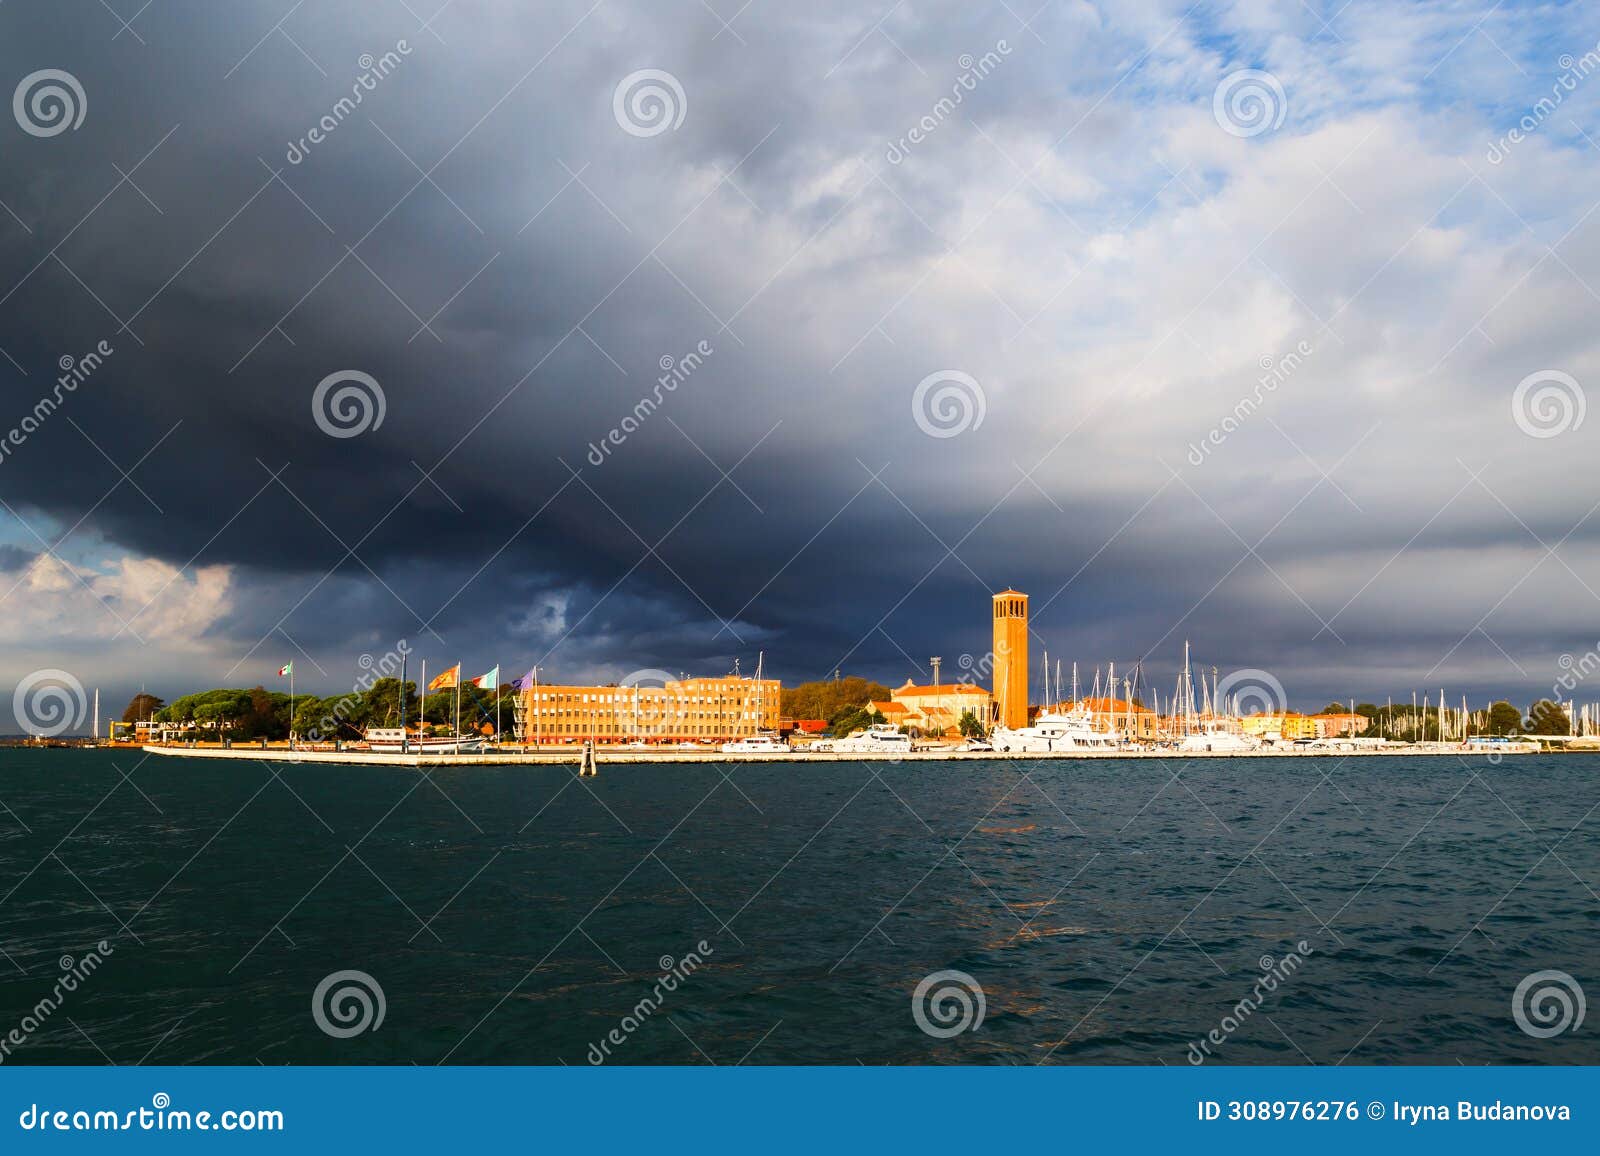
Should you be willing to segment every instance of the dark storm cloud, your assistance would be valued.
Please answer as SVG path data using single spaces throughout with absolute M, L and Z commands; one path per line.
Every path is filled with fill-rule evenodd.
M 0 572 L 15 572 L 25 567 L 36 557 L 35 553 L 11 544 L 0 544 Z
M 1209 664 L 1280 670 L 1297 699 L 1398 690 L 1439 670 L 1473 693 L 1535 684 L 1571 636 L 1596 543 L 1569 482 L 1591 455 L 1583 436 L 1526 439 L 1507 413 L 1511 386 L 1535 369 L 1595 364 L 1584 279 L 1600 266 L 1593 229 L 1562 239 L 1561 262 L 1540 261 L 1586 206 L 1535 190 L 1580 184 L 1591 163 L 1546 141 L 1460 190 L 1481 127 L 1418 116 L 1405 84 L 1460 96 L 1491 59 L 1429 74 L 1444 27 L 1362 31 L 1367 54 L 1333 61 L 1289 50 L 1318 29 L 1224 8 L 1209 25 L 1054 4 L 1026 29 L 1004 6 L 915 5 L 878 19 L 846 6 L 747 8 L 726 31 L 699 5 L 458 3 L 422 29 L 403 5 L 316 4 L 284 18 L 279 5 L 158 4 L 121 34 L 109 15 L 17 2 L 0 7 L 5 84 L 48 66 L 73 72 L 89 98 L 82 128 L 43 139 L 5 125 L 0 183 L 0 339 L 8 409 L 19 417 L 100 340 L 114 352 L 0 465 L 0 495 L 25 522 L 2 535 L 0 569 L 22 574 L 43 537 L 69 563 L 102 573 L 123 555 L 186 568 L 231 567 L 215 620 L 143 645 L 123 632 L 107 661 L 183 685 L 215 677 L 254 682 L 285 653 L 317 656 L 335 687 L 352 655 L 408 638 L 433 661 L 544 662 L 571 677 L 653 667 L 714 672 L 761 649 L 790 682 L 843 667 L 897 680 L 987 649 L 988 593 L 1008 584 L 1034 592 L 1039 643 L 1070 659 L 1171 668 L 1186 637 Z M 1213 123 L 1210 96 L 1236 42 L 1253 44 L 1289 80 L 1294 116 L 1279 135 L 1241 143 Z M 925 376 L 957 367 L 982 382 L 985 420 L 955 438 L 930 437 L 912 417 L 912 391 Z M 617 82 L 641 68 L 671 72 L 687 95 L 681 126 L 646 138 L 623 131 L 612 113 Z M 383 424 L 345 439 L 318 428 L 312 390 L 336 370 L 359 370 L 381 383 Z M 1197 467 L 1188 454 L 1252 390 L 1262 363 L 1306 340 L 1316 351 Z M 161 575 L 114 584 L 106 633 L 138 615 Z M 37 602 L 86 584 L 59 574 L 20 585 Z M 1530 239 L 1498 200 L 1560 225 Z M 393 63 L 344 110 L 370 53 Z M 993 73 L 967 89 L 956 78 L 988 53 Z M 661 386 L 663 358 L 693 369 Z M 915 125 L 925 139 L 887 156 Z

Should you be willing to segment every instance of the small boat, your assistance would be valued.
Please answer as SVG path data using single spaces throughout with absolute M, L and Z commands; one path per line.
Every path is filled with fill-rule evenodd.
M 755 735 L 747 738 L 724 743 L 719 748 L 722 753 L 741 754 L 787 754 L 791 752 L 791 746 L 769 735 Z
M 1461 749 L 1469 751 L 1482 751 L 1507 753 L 1539 752 L 1540 746 L 1537 740 L 1518 736 L 1505 736 L 1473 735 L 1461 742 Z
M 400 728 L 375 728 L 367 729 L 364 737 L 369 750 L 375 753 L 400 753 L 437 754 L 469 753 L 480 751 L 485 739 L 476 735 L 460 735 L 453 737 L 420 736 L 416 733 Z

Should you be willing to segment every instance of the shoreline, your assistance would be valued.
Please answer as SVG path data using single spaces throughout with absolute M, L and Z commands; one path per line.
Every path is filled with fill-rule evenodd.
M 1413 757 L 1516 755 L 1568 753 L 1527 748 L 1503 751 L 1464 748 L 1454 745 L 1415 745 L 1396 750 L 1361 748 L 1338 750 L 1271 750 L 1242 752 L 1118 751 L 1072 751 L 1005 754 L 1000 752 L 920 751 L 890 757 L 859 753 L 734 754 L 717 751 L 618 751 L 596 754 L 600 765 L 769 763 L 792 764 L 856 762 L 1026 762 L 1084 760 L 1164 760 L 1286 758 Z M 580 748 L 528 752 L 510 750 L 490 753 L 410 755 L 356 751 L 290 751 L 284 746 L 263 748 L 173 747 L 151 745 L 141 748 L 145 754 L 179 758 L 424 768 L 441 767 L 575 765 L 581 760 Z M 1591 748 L 1569 753 L 1600 753 Z

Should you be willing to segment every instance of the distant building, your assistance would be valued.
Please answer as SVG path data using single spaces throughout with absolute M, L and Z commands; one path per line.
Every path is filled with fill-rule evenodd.
M 1287 741 L 1302 739 L 1313 739 L 1319 737 L 1318 726 L 1313 717 L 1293 712 L 1283 712 L 1244 716 L 1240 721 L 1241 729 L 1247 734 L 1258 736 L 1278 736 Z
M 905 704 L 890 700 L 885 701 L 869 701 L 866 708 L 868 712 L 879 716 L 887 723 L 898 726 L 907 725 L 907 717 L 910 713 Z
M 1322 738 L 1351 737 L 1364 733 L 1372 721 L 1364 715 L 1349 713 L 1328 713 L 1311 716 L 1316 729 L 1316 737 Z
M 993 693 L 996 709 L 995 717 L 1000 726 L 1015 729 L 1028 725 L 1028 595 L 1008 589 L 993 596 Z
M 777 681 L 727 676 L 668 681 L 662 686 L 613 686 L 541 685 L 524 690 L 515 709 L 515 724 L 524 744 L 570 744 L 592 739 L 599 743 L 645 742 L 724 741 L 776 730 L 779 722 L 781 684 Z
M 983 688 L 964 683 L 917 686 L 909 680 L 892 692 L 892 704 L 903 708 L 903 713 L 890 720 L 917 729 L 925 736 L 958 734 L 961 715 L 969 710 L 980 723 L 986 723 L 991 716 L 992 702 L 990 694 Z
M 1068 710 L 1080 710 L 1092 716 L 1096 721 L 1109 727 L 1127 741 L 1154 742 L 1160 737 L 1161 725 L 1154 710 L 1119 698 L 1084 698 L 1073 704 L 1066 704 Z

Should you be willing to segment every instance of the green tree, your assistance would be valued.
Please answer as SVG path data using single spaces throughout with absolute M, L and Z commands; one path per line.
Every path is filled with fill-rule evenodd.
M 1515 706 L 1506 701 L 1498 701 L 1491 705 L 1488 712 L 1487 726 L 1490 734 L 1497 735 L 1510 735 L 1518 733 L 1522 730 L 1522 716 Z
M 337 724 L 333 719 L 332 710 L 338 700 L 323 700 L 311 695 L 296 697 L 293 719 L 293 729 L 297 737 L 304 741 L 327 741 L 340 736 L 335 733 Z
M 366 726 L 385 727 L 396 727 L 400 726 L 402 689 L 398 678 L 386 677 L 377 680 L 363 695 L 362 721 Z M 418 717 L 417 710 L 416 682 L 407 679 L 403 691 L 405 702 L 404 714 L 408 726 L 416 723 Z
M 294 730 L 298 740 L 310 742 L 352 741 L 362 737 L 364 729 L 361 725 L 350 721 L 346 714 L 354 707 L 359 707 L 358 696 L 346 695 L 334 697 L 296 696 L 294 713 Z
M 890 697 L 891 691 L 881 684 L 858 677 L 853 676 L 839 679 L 808 682 L 793 688 L 783 688 L 780 699 L 780 712 L 787 718 L 830 719 L 847 707 L 862 708 L 869 701 L 887 701 Z
M 493 728 L 496 716 L 497 691 L 485 690 L 469 684 L 463 684 L 461 691 L 460 721 L 463 733 L 482 732 L 485 727 Z M 501 705 L 501 726 L 511 726 L 511 718 L 509 706 Z
M 373 723 L 372 718 L 374 706 L 368 696 L 356 690 L 342 695 L 320 699 L 323 720 L 320 730 L 323 740 L 353 740 L 362 737 L 368 725 L 384 725 Z
M 500 726 L 508 731 L 514 726 L 513 703 L 514 693 L 503 687 L 496 691 L 484 690 L 469 684 L 463 684 L 460 689 L 460 725 L 463 733 L 482 732 L 486 726 L 492 729 L 496 721 L 496 701 L 500 703 L 499 716 Z M 427 694 L 424 699 L 423 708 L 427 724 L 446 728 L 446 733 L 455 724 L 457 693 L 455 687 Z M 408 719 L 415 717 L 408 709 Z
M 1547 699 L 1540 699 L 1531 705 L 1528 716 L 1528 733 L 1550 735 L 1567 735 L 1571 733 L 1570 720 L 1562 706 Z
M 122 721 L 129 724 L 153 718 L 165 705 L 161 698 L 144 692 L 141 692 L 133 696 L 122 715 Z
M 161 721 L 184 722 L 190 721 L 213 720 L 223 717 L 236 717 L 248 709 L 248 691 L 220 688 L 182 696 L 158 712 L 157 719 Z
M 236 730 L 240 720 L 251 714 L 253 706 L 250 692 L 245 690 L 220 688 L 182 697 L 159 712 L 157 717 L 162 721 L 194 721 L 201 730 L 212 732 L 211 738 L 238 737 Z
M 239 718 L 234 730 L 235 736 L 247 740 L 260 739 L 279 740 L 287 737 L 289 718 L 289 699 L 287 694 L 266 691 L 261 685 L 244 692 L 248 699 L 248 709 Z
M 456 718 L 456 690 L 451 688 L 430 693 L 425 696 L 423 703 L 425 719 L 429 724 L 446 728 L 453 726 Z M 484 693 L 471 686 L 463 686 L 461 690 L 461 724 L 464 731 L 474 729 L 477 702 L 473 695 Z M 491 701 L 489 707 L 490 719 L 493 713 Z
M 985 735 L 984 727 L 972 710 L 964 710 L 958 720 L 958 728 L 962 736 L 969 739 L 982 739 Z
M 846 707 L 836 712 L 829 720 L 828 733 L 834 737 L 845 737 L 854 731 L 865 729 L 880 719 L 863 707 Z

